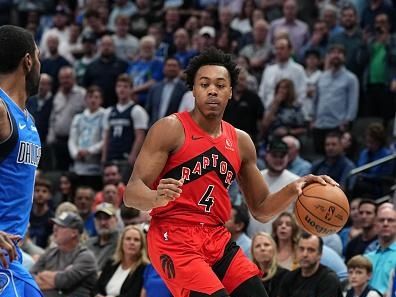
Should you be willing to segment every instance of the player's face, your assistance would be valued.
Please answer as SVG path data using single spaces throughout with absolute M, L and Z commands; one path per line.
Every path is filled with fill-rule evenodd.
M 279 239 L 282 240 L 286 240 L 291 238 L 292 234 L 292 222 L 290 217 L 286 216 L 282 216 L 281 218 L 280 216 L 278 227 L 277 225 L 276 233 Z
M 40 78 L 40 70 L 41 66 L 39 58 L 39 51 L 36 45 L 34 56 L 32 58 L 32 66 L 30 70 L 26 75 L 25 82 L 26 80 L 26 89 L 27 97 L 34 95 L 38 93 L 38 90 Z
M 371 204 L 367 203 L 363 203 L 365 204 L 360 205 L 359 209 L 359 213 L 361 220 L 362 228 L 365 229 L 370 228 L 373 226 L 375 219 L 376 215 L 375 214 L 375 206 Z
M 124 254 L 127 257 L 135 257 L 139 254 L 141 250 L 142 244 L 140 233 L 137 230 L 131 229 L 125 232 L 122 246 Z
M 348 277 L 350 285 L 354 288 L 358 287 L 363 287 L 368 282 L 371 277 L 371 274 L 368 273 L 366 269 L 362 268 L 349 268 L 348 271 Z
M 232 95 L 232 90 L 229 73 L 225 67 L 216 65 L 207 65 L 201 67 L 196 74 L 194 83 L 193 92 L 197 108 L 203 116 L 210 119 L 222 117 L 227 104 Z
M 74 200 L 74 202 L 76 206 L 81 214 L 87 214 L 91 212 L 92 205 L 93 201 L 93 198 L 91 190 L 87 189 L 78 189 L 76 193 Z
M 321 253 L 319 251 L 319 239 L 313 236 L 307 239 L 301 238 L 298 243 L 297 254 L 297 255 L 300 265 L 301 268 L 306 269 L 311 269 L 315 267 L 319 262 L 321 257 Z
M 271 242 L 267 237 L 258 235 L 255 239 L 253 243 L 252 241 L 253 251 L 253 257 L 257 262 L 262 263 L 271 261 L 274 256 L 275 252 L 275 249 Z

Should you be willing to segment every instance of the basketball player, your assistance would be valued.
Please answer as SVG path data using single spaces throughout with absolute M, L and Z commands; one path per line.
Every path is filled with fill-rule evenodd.
M 301 191 L 306 184 L 314 182 L 337 184 L 328 177 L 309 176 L 303 177 L 274 194 L 270 194 L 260 172 L 256 166 L 256 153 L 254 145 L 247 133 L 236 129 L 222 120 L 224 110 L 232 95 L 232 88 L 237 81 L 238 71 L 230 56 L 212 48 L 193 59 L 186 71 L 187 81 L 193 92 L 195 99 L 194 111 L 175 114 L 159 120 L 149 131 L 126 189 L 125 205 L 143 210 L 152 209 L 152 219 L 148 235 L 149 255 L 154 266 L 175 297 L 234 296 L 262 297 L 267 295 L 259 277 L 261 273 L 236 244 L 231 241 L 231 235 L 224 226 L 231 214 L 231 206 L 227 190 L 233 179 L 237 178 L 251 212 L 259 220 L 263 222 L 285 209 Z
M 33 297 L 42 296 L 36 284 L 31 276 L 22 266 L 22 255 L 18 245 L 18 240 L 24 237 L 27 228 L 32 202 L 35 172 L 40 158 L 41 150 L 39 136 L 31 116 L 26 109 L 25 105 L 28 97 L 37 93 L 40 73 L 39 51 L 31 34 L 27 31 L 21 28 L 9 25 L 0 26 L 0 232 L 0 296 L 13 297 Z

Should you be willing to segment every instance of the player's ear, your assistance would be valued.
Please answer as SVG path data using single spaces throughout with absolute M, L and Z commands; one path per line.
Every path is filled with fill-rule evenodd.
M 33 64 L 33 57 L 29 54 L 31 53 L 26 53 L 23 59 L 23 66 L 26 71 L 26 72 L 30 72 L 31 69 Z
M 229 100 L 231 100 L 232 96 L 232 87 L 230 87 L 230 93 Z

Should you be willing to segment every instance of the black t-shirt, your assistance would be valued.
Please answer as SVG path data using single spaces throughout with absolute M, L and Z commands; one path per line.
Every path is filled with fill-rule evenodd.
M 263 282 L 265 288 L 269 297 L 278 297 L 279 294 L 278 294 L 281 282 L 284 277 L 290 271 L 286 269 L 279 266 L 278 266 L 275 274 L 271 279 L 264 281 Z
M 354 238 L 347 244 L 345 252 L 345 262 L 347 263 L 353 256 L 357 255 L 364 254 L 365 250 L 373 241 L 377 239 L 377 235 L 367 241 L 364 241 L 361 234 Z
M 301 274 L 301 267 L 293 271 L 289 272 L 283 277 L 283 281 L 281 283 L 278 295 L 280 297 L 343 297 L 342 292 L 341 285 L 339 281 L 335 272 L 324 266 L 320 265 L 316 273 L 309 277 L 303 277 Z

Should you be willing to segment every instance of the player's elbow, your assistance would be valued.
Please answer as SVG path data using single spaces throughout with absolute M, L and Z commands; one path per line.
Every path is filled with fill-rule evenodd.
M 252 215 L 254 219 L 262 223 L 266 223 L 270 221 L 272 218 L 272 216 L 264 215 L 258 211 L 255 210 L 251 210 Z

